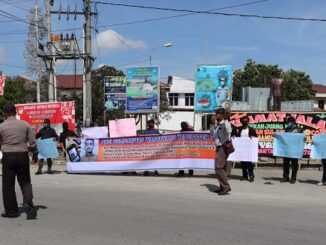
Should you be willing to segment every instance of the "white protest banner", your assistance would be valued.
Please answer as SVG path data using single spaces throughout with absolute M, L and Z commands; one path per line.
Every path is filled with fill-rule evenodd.
M 229 161 L 240 161 L 257 162 L 258 160 L 258 138 L 256 137 L 248 138 L 250 137 L 237 137 L 232 140 L 232 142 L 235 149 L 235 150 L 228 158 Z
M 192 133 L 181 133 L 161 135 L 154 135 L 130 137 L 110 138 L 96 140 L 90 139 L 76 140 L 78 139 L 69 139 L 70 143 L 67 141 L 67 146 L 69 157 L 67 164 L 67 171 L 70 173 L 89 172 L 136 171 L 150 170 L 171 169 L 204 169 L 213 170 L 215 158 L 215 146 L 212 139 L 208 133 Z M 87 140 L 89 144 L 86 146 Z
M 108 128 L 106 127 L 91 127 L 89 128 L 82 128 L 82 132 L 83 138 L 91 138 L 95 139 L 102 138 L 107 138 L 108 136 Z

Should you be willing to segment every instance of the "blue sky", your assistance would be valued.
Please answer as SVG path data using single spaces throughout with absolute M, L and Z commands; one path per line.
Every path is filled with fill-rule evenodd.
M 115 25 L 123 23 L 184 14 L 176 12 L 120 7 L 98 4 L 98 34 L 93 30 L 93 54 L 96 58 L 94 69 L 102 64 L 114 66 L 124 71 L 127 66 L 149 65 L 149 56 L 152 56 L 152 63 L 160 66 L 162 80 L 166 79 L 168 75 L 174 75 L 194 79 L 197 64 L 231 64 L 235 69 L 242 68 L 248 58 L 264 64 L 277 64 L 284 70 L 293 69 L 306 72 L 315 83 L 326 83 L 326 22 L 292 21 L 282 20 L 230 17 L 217 15 L 197 14 L 157 21 L 135 24 Z M 229 13 L 308 18 L 321 18 L 326 19 L 326 0 L 270 0 L 250 5 L 225 9 L 219 11 Z M 4 22 L 7 18 L 0 16 L 0 68 L 6 75 L 20 75 L 33 76 L 25 71 L 24 46 L 28 24 L 19 22 Z M 101 1 L 108 2 L 195 10 L 205 10 L 216 9 L 255 1 L 245 0 L 147 0 L 129 1 L 123 0 Z M 27 9 L 32 8 L 36 1 L 0 0 L 0 9 L 25 19 L 27 18 Z M 52 16 L 53 28 L 57 33 L 66 33 L 68 28 L 77 28 L 82 26 L 82 18 L 67 21 L 63 16 L 59 22 L 57 16 Z M 70 74 L 73 70 L 73 64 L 65 61 L 60 61 L 57 65 L 57 74 Z M 171 48 L 157 48 L 168 42 L 174 43 Z M 57 10 L 59 6 L 59 0 L 55 0 L 53 10 Z M 78 61 L 78 72 L 82 73 L 82 63 Z M 80 30 L 76 30 L 76 35 L 80 40 L 82 35 Z M 39 5 L 44 9 L 44 2 L 39 0 Z M 61 0 L 64 9 L 68 1 Z M 78 5 L 82 7 L 82 0 L 77 0 Z M 73 10 L 74 1 L 70 1 Z M 5 3 L 10 1 L 11 5 Z

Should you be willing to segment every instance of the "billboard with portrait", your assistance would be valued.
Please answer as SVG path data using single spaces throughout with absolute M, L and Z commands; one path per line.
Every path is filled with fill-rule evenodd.
M 196 81 L 195 102 L 195 112 L 213 112 L 217 107 L 222 107 L 224 102 L 232 100 L 232 69 L 231 65 L 197 65 Z
M 121 110 L 125 110 L 126 96 L 126 80 L 124 76 L 107 76 L 105 77 L 104 78 L 104 90 L 105 102 L 104 106 L 106 110 L 113 110 L 117 109 Z
M 157 113 L 159 110 L 159 67 L 155 66 L 150 66 L 148 67 L 133 67 L 127 68 L 126 77 L 126 113 L 134 114 L 147 113 Z

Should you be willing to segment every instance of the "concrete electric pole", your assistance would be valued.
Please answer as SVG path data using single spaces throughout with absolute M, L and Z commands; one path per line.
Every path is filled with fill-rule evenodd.
M 83 94 L 83 125 L 88 127 L 91 123 L 92 119 L 92 93 L 91 78 L 92 64 L 94 59 L 91 54 L 91 17 L 92 13 L 91 11 L 90 0 L 84 0 L 84 6 L 85 12 L 84 14 L 85 18 L 84 29 L 84 55 L 85 53 L 84 59 Z
M 54 2 L 50 0 L 46 0 L 46 12 L 47 32 L 47 37 L 48 41 L 47 46 L 51 56 L 53 57 L 54 49 L 52 41 L 51 24 L 51 6 L 53 3 Z M 48 98 L 49 102 L 54 102 L 54 62 L 55 58 L 54 58 L 46 60 L 49 62 L 48 69 L 49 75 L 48 94 Z
M 38 103 L 41 102 L 40 93 L 40 61 L 38 56 L 37 60 L 36 75 L 36 87 L 37 101 Z M 36 40 L 39 40 L 39 16 L 38 9 L 39 9 L 38 5 L 38 1 L 36 1 L 34 13 L 35 15 L 35 21 L 36 25 L 35 26 L 36 31 L 35 32 L 36 36 Z M 36 43 L 36 51 L 38 48 L 38 42 L 34 42 Z

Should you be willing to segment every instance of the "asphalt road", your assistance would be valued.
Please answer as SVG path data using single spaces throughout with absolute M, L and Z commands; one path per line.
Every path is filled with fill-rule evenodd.
M 326 187 L 315 186 L 321 176 L 321 171 L 309 170 L 300 171 L 298 175 L 299 180 L 296 184 L 280 183 L 281 169 L 257 169 L 255 183 L 239 181 L 240 170 L 236 169 L 231 183 L 232 191 L 229 196 L 219 196 L 212 191 L 218 188 L 217 180 L 203 172 L 194 171 L 200 175 L 190 178 L 176 178 L 172 176 L 173 171 L 157 177 L 152 176 L 146 177 L 139 175 L 71 175 L 64 172 L 51 175 L 32 176 L 36 206 L 39 208 L 37 220 L 26 220 L 26 213 L 15 219 L 0 218 L 0 244 L 7 245 L 39 245 L 65 244 L 74 245 L 121 244 L 126 245 L 133 244 L 188 244 L 252 244 L 256 245 L 271 244 L 317 244 L 322 245 L 326 244 Z M 22 201 L 20 191 L 17 187 L 18 199 Z M 62 166 L 55 166 L 56 169 L 64 170 Z M 33 165 L 32 172 L 36 170 Z

